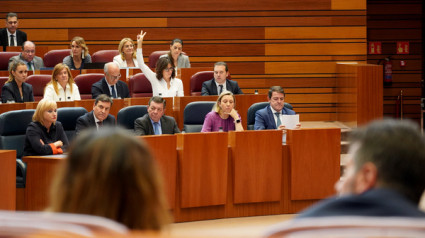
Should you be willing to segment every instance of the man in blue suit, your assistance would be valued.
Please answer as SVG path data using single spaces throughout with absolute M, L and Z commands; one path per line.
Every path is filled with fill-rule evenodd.
M 425 217 L 425 213 L 419 210 L 418 205 L 425 188 L 425 140 L 416 124 L 406 120 L 402 121 L 391 119 L 392 120 L 376 121 L 364 128 L 353 131 L 350 135 L 350 152 L 351 158 L 347 164 L 342 180 L 338 182 L 335 187 L 340 196 L 327 199 L 302 212 L 297 218 L 303 218 L 333 216 L 387 216 L 410 217 Z
M 284 131 L 285 131 L 285 127 L 282 123 L 282 115 L 295 115 L 294 111 L 284 107 L 284 100 L 285 94 L 283 88 L 279 86 L 274 86 L 270 88 L 268 93 L 268 97 L 270 105 L 264 108 L 257 111 L 255 115 L 255 119 L 254 130 L 274 129 L 278 129 Z M 301 127 L 298 123 L 297 128 Z

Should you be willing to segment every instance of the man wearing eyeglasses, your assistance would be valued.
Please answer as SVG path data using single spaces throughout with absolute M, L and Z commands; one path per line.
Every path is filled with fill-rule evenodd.
M 44 67 L 44 64 L 42 58 L 35 56 L 35 45 L 34 43 L 30 41 L 25 41 L 22 47 L 22 51 L 20 55 L 14 56 L 9 59 L 9 68 L 14 62 L 18 61 L 22 61 L 26 64 L 29 71 L 39 70 Z
M 25 41 L 27 41 L 27 34 L 24 32 L 17 29 L 18 27 L 18 18 L 16 13 L 9 12 L 6 16 L 6 28 L 1 29 L 0 32 L 0 45 L 3 46 L 3 51 L 6 51 L 6 46 L 22 46 Z
M 117 63 L 113 62 L 108 62 L 110 63 L 106 63 L 104 67 L 105 77 L 99 81 L 93 84 L 91 90 L 93 99 L 97 98 L 97 96 L 101 94 L 105 94 L 112 98 L 130 98 L 129 90 L 126 83 L 120 80 L 121 76 L 119 67 Z

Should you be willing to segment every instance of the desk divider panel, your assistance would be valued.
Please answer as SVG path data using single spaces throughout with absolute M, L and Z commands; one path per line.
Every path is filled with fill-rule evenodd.
M 16 150 L 0 150 L 0 172 L 1 176 L 0 183 L 0 210 L 16 210 Z
M 170 209 L 175 209 L 175 201 L 177 177 L 177 139 L 176 135 L 161 135 L 159 136 L 141 136 L 140 139 L 146 142 L 149 146 L 154 158 L 157 162 L 163 178 L 163 183 L 166 195 L 168 199 L 168 204 Z
M 334 183 L 340 179 L 340 144 L 341 132 L 339 128 L 328 128 L 326 129 L 312 129 L 288 130 L 287 143 L 289 147 L 291 177 L 290 186 L 290 196 L 291 200 L 299 200 L 322 199 L 334 194 Z

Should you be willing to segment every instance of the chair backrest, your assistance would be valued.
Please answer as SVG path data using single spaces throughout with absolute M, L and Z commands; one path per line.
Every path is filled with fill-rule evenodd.
M 213 78 L 214 78 L 214 72 L 212 71 L 200 71 L 191 76 L 190 83 L 190 87 L 191 95 L 194 96 L 201 95 L 202 86 L 203 82 L 210 80 Z
M 151 68 L 156 68 L 156 63 L 160 57 L 160 56 L 168 53 L 170 51 L 166 50 L 168 51 L 155 51 L 150 54 L 149 58 L 149 62 L 148 66 Z
M 257 110 L 264 108 L 269 105 L 269 102 L 259 102 L 253 104 L 248 108 L 247 117 L 247 130 L 254 130 L 255 118 L 255 114 Z M 290 109 L 292 110 L 293 108 L 291 104 L 285 102 L 284 105 L 285 108 Z
M 86 109 L 82 107 L 61 107 L 63 108 L 58 108 L 57 113 L 57 120 L 61 122 L 63 126 L 65 132 L 69 141 L 72 141 L 75 136 L 75 134 L 76 122 L 78 118 L 88 112 L 87 111 Z
M 186 132 L 200 132 L 202 129 L 206 114 L 207 114 L 211 111 L 213 107 L 216 102 L 214 101 L 198 101 L 196 102 L 192 102 L 186 105 L 184 109 L 184 120 L 183 124 L 184 124 L 183 130 Z
M 114 57 L 119 54 L 119 51 L 117 50 L 100 50 L 96 52 L 92 55 L 92 62 L 95 63 L 103 63 L 112 62 Z
M 8 70 L 9 60 L 12 57 L 20 54 L 22 52 L 0 52 L 0 70 Z
M 32 75 L 28 76 L 27 83 L 32 85 L 33 89 L 34 100 L 37 101 L 41 100 L 42 99 L 44 95 L 44 91 L 46 86 L 51 80 L 52 76 L 50 75 L 45 75 L 39 74 L 41 75 Z
M 144 74 L 143 73 L 139 73 L 137 74 L 132 76 L 129 81 L 129 85 L 130 97 L 152 97 L 153 93 L 152 92 L 152 88 L 151 84 Z
M 10 78 L 7 76 L 0 76 L 0 89 L 4 86 L 5 82 Z M 1 100 L 1 89 L 0 91 L 0 102 Z
M 92 97 L 91 90 L 92 84 L 100 80 L 104 77 L 105 77 L 104 74 L 96 73 L 89 73 L 87 74 L 81 74 L 77 75 L 74 79 L 75 82 L 78 87 L 81 98 L 82 99 L 91 99 Z
M 69 55 L 70 55 L 70 49 L 61 49 L 59 50 L 51 50 L 44 55 L 43 60 L 45 67 L 55 67 L 56 64 L 61 63 L 62 63 L 64 58 Z
M 16 150 L 17 154 L 17 158 L 21 158 L 23 156 L 23 152 L 25 141 L 26 130 L 28 125 L 32 120 L 32 117 L 35 111 L 34 109 L 27 109 L 23 110 L 9 111 L 0 115 L 0 149 L 5 150 Z
M 134 121 L 138 118 L 143 116 L 147 114 L 147 110 L 148 106 L 146 105 L 136 105 L 134 106 L 130 106 L 123 108 L 118 112 L 117 117 L 117 124 L 123 126 L 124 128 L 134 130 Z

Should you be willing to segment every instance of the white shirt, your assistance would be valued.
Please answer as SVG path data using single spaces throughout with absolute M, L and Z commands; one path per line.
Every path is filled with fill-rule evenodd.
M 220 95 L 220 89 L 219 85 L 220 85 L 217 81 L 216 82 L 214 78 L 214 82 L 216 83 L 217 89 L 217 94 Z M 223 89 L 222 89 L 221 93 L 225 91 L 227 91 L 226 84 L 226 79 L 223 84 L 221 85 L 223 85 Z
M 116 55 L 113 59 L 113 61 L 117 63 L 118 64 L 120 68 L 124 68 L 128 67 L 127 64 L 126 60 L 122 60 L 121 55 Z M 134 59 L 133 57 L 133 62 L 135 66 L 135 67 L 139 67 L 138 64 L 137 59 Z
M 6 30 L 7 32 L 9 45 L 8 46 L 12 45 L 9 43 L 11 43 L 10 40 L 10 35 L 14 35 L 14 46 L 17 46 L 17 39 L 16 30 L 14 34 L 11 34 L 8 29 Z
M 166 81 L 162 78 L 163 79 L 159 80 L 156 78 L 156 73 L 154 72 L 144 63 L 142 49 L 137 49 L 137 61 L 139 66 L 146 77 L 150 82 L 152 86 L 153 96 L 169 97 L 180 96 L 184 96 L 183 85 L 181 79 L 175 78 L 171 78 L 170 83 L 170 87 L 168 90 Z
M 59 94 L 56 94 L 56 93 L 54 89 L 53 84 L 48 84 L 45 89 L 44 95 L 44 99 L 45 98 L 55 101 L 68 101 L 81 100 L 80 94 L 77 86 L 74 82 L 72 85 L 72 94 L 68 83 L 65 91 L 62 86 L 58 83 L 58 88 Z
M 275 121 L 276 129 L 277 127 L 277 117 L 275 113 L 279 111 L 274 110 L 272 107 L 270 107 L 271 111 L 272 111 L 274 120 Z M 279 117 L 281 122 L 281 126 L 283 123 L 283 115 L 281 111 L 279 113 Z

